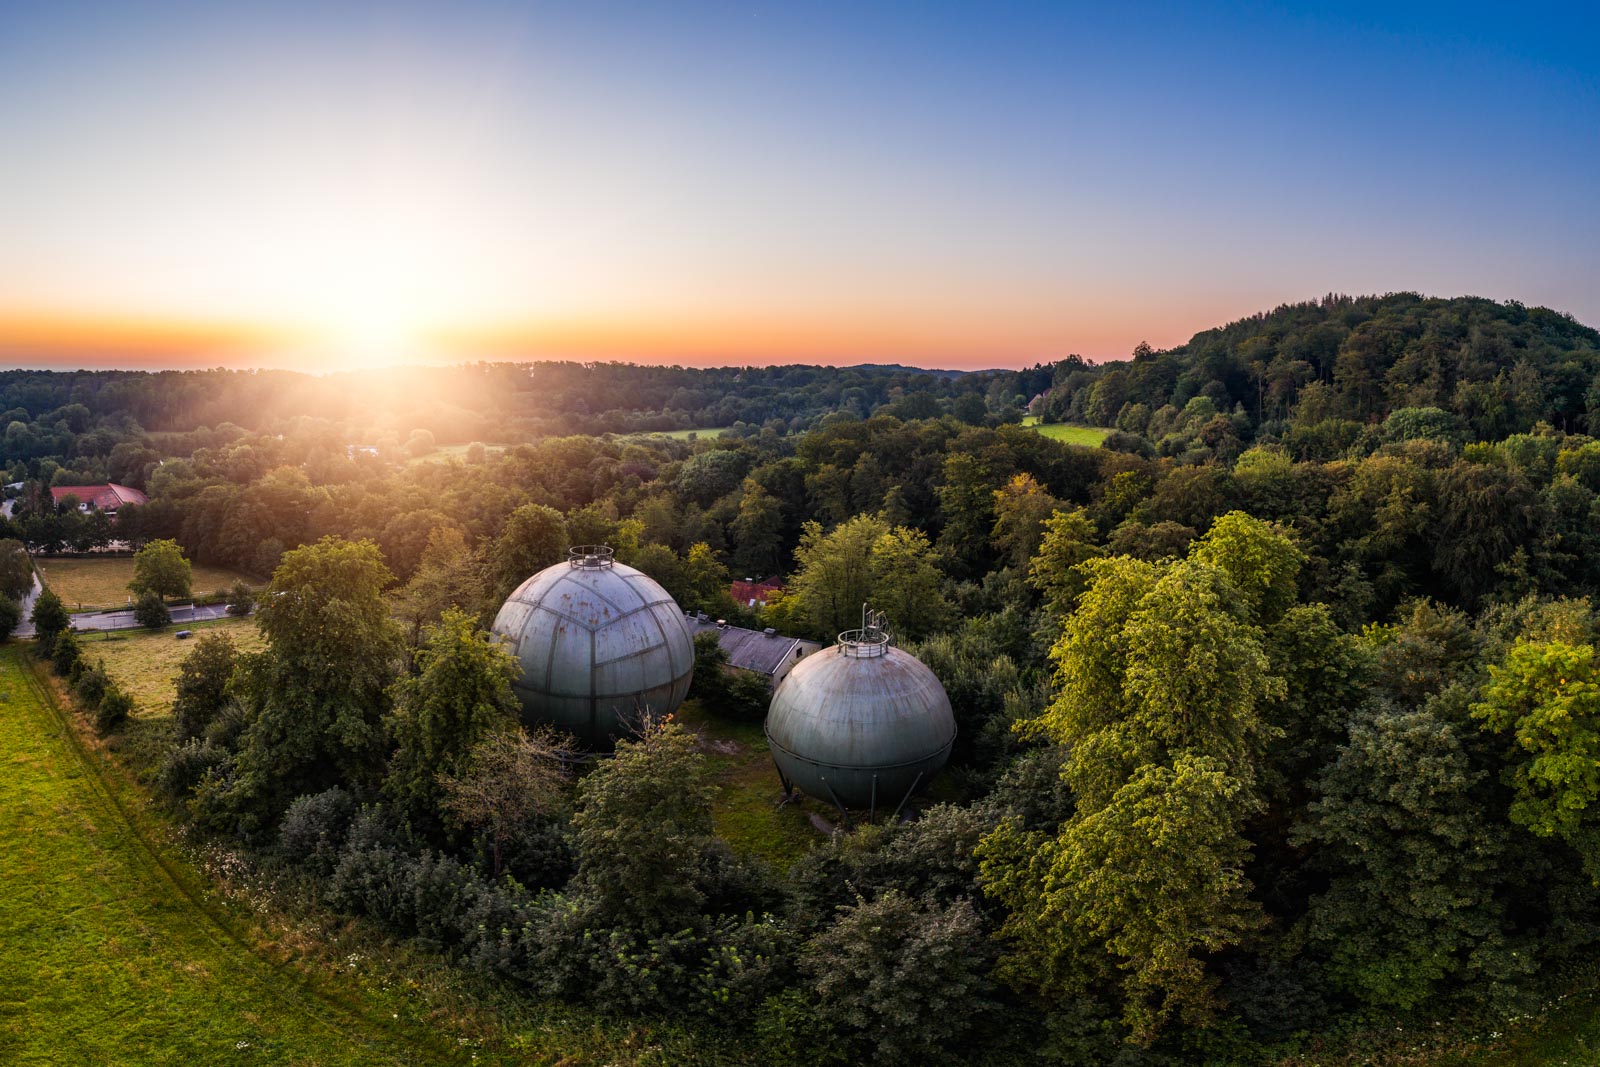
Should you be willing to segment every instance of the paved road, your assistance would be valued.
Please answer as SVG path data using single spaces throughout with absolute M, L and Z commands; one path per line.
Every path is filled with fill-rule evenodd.
M 135 620 L 133 610 L 123 610 L 79 613 L 71 615 L 72 628 L 81 631 L 108 631 L 138 629 L 141 625 Z M 183 624 L 227 617 L 227 604 L 201 606 L 185 605 L 170 607 L 169 612 L 174 624 Z M 31 612 L 31 598 L 22 623 L 15 632 L 16 637 L 34 637 L 33 624 L 28 616 Z

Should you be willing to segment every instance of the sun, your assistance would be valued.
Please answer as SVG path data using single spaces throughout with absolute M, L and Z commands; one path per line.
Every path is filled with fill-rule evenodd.
M 381 366 L 410 361 L 422 354 L 423 340 L 427 327 L 404 308 L 389 300 L 356 301 L 339 312 L 325 327 L 326 343 L 342 363 L 354 366 Z
M 329 369 L 387 366 L 417 361 L 428 356 L 428 337 L 437 331 L 441 309 L 436 305 L 438 289 L 412 259 L 402 257 L 386 260 L 381 254 L 346 258 L 339 268 L 326 271 L 321 293 L 317 294 L 313 332 L 318 340 L 317 346 L 333 364 Z

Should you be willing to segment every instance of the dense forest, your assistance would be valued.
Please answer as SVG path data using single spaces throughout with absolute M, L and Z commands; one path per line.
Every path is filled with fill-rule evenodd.
M 701 1026 L 759 1059 L 816 1062 L 1273 1063 L 1298 1055 L 1359 1060 L 1399 1032 L 1492 1024 L 1591 981 L 1600 925 L 1600 513 L 1600 333 L 1544 308 L 1398 294 L 1292 305 L 1101 367 L 1074 358 L 1025 370 L 943 375 L 892 367 L 693 370 L 619 365 L 507 364 L 322 377 L 240 373 L 0 373 L 7 463 L 18 501 L 7 534 L 39 553 L 172 539 L 189 556 L 259 576 L 261 653 L 204 638 L 185 664 L 161 788 L 185 820 L 302 874 L 330 906 L 369 917 L 528 992 Z M 678 723 L 648 725 L 614 757 L 577 767 L 563 739 L 517 728 L 508 661 L 483 628 L 512 587 L 575 543 L 603 543 L 662 583 L 683 606 L 830 641 L 871 601 L 949 691 L 961 733 L 939 797 L 908 821 L 840 831 L 780 872 L 719 840 L 694 738 Z M 52 504 L 47 488 L 112 479 L 150 494 L 111 522 Z M 694 693 L 713 713 L 750 716 L 754 701 L 710 662 Z M 100 686 L 55 617 L 41 626 L 40 648 L 73 683 Z M 1102 448 L 1072 447 L 1022 424 L 1026 414 L 1115 428 Z M 730 578 L 782 576 L 786 590 L 758 615 L 728 599 Z M 732 427 L 694 439 L 648 433 Z

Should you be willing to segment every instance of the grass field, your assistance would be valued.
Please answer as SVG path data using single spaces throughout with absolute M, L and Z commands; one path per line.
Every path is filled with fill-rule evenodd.
M 133 557 L 97 557 L 40 557 L 35 560 L 44 583 L 60 597 L 70 611 L 92 610 L 127 606 L 129 595 L 127 585 L 134 573 Z M 192 564 L 192 589 L 197 594 L 205 594 L 230 588 L 237 580 L 256 587 L 260 581 L 230 570 L 198 564 Z
M 215 1064 L 251 1062 L 347 1064 L 416 1062 L 412 1049 L 436 1063 L 452 1051 L 416 1020 L 374 1015 L 256 956 L 198 896 L 195 873 L 153 847 L 125 815 L 117 788 L 102 775 L 95 753 L 86 752 L 16 650 L 0 652 L 0 762 L 7 770 L 0 802 L 0 961 L 0 1060 L 8 1064 Z
M 467 453 L 471 447 L 471 443 L 436 446 L 434 451 L 422 456 L 411 457 L 406 460 L 406 465 L 411 466 L 421 463 L 460 460 L 464 461 Z M 511 445 L 485 443 L 486 456 L 493 456 L 506 450 Z
M 627 436 L 657 436 L 677 440 L 686 440 L 692 437 L 697 437 L 703 439 L 713 439 L 733 427 L 718 427 L 712 428 L 689 429 L 668 431 L 652 431 L 626 435 Z
M 1046 424 L 1040 423 L 1038 417 L 1030 415 L 1023 418 L 1023 425 L 1033 428 L 1045 436 L 1071 444 L 1097 448 L 1111 431 L 1107 429 L 1058 423 Z
M 134 716 L 163 716 L 168 715 L 175 695 L 175 681 L 181 661 L 195 646 L 195 640 L 176 640 L 173 628 L 161 631 L 142 631 L 83 632 L 77 637 L 90 663 L 103 659 L 110 674 L 134 698 Z M 265 646 L 253 618 L 230 619 L 187 624 L 198 636 L 211 632 L 226 632 L 240 651 L 255 651 Z
M 809 799 L 778 807 L 782 790 L 761 725 L 728 721 L 706 714 L 694 700 L 682 705 L 676 717 L 699 735 L 719 790 L 712 816 L 717 833 L 742 854 L 759 856 L 779 870 L 785 870 L 823 838 L 808 820 L 811 811 L 836 820 L 836 813 Z
M 108 745 L 94 740 L 15 646 L 0 649 L 0 911 L 0 1062 L 8 1065 L 81 1064 L 264 1064 L 311 1065 L 562 1064 L 568 1067 L 747 1063 L 741 1051 L 659 1023 L 607 1021 L 587 1010 L 532 1000 L 496 982 L 468 974 L 413 946 L 395 942 L 362 923 L 319 912 L 224 850 L 181 846 L 171 824 Z

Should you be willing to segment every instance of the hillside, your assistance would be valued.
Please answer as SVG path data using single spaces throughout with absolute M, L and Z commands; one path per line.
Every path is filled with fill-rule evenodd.
M 1220 414 L 1241 416 L 1246 435 L 1279 436 L 1329 423 L 1368 424 L 1402 409 L 1439 409 L 1449 414 L 1461 431 L 1477 440 L 1495 440 L 1545 421 L 1560 429 L 1583 429 L 1592 410 L 1600 410 L 1600 394 L 1590 386 L 1600 365 L 1600 332 L 1556 311 L 1471 297 L 1445 299 L 1402 293 L 1360 297 L 1331 295 L 1317 301 L 1288 305 L 1195 334 L 1189 343 L 1167 351 L 1137 350 L 1131 360 L 1092 367 L 1071 360 L 1058 364 L 1039 413 L 1057 421 L 1085 421 L 1158 438 L 1175 413 L 1202 397 Z

